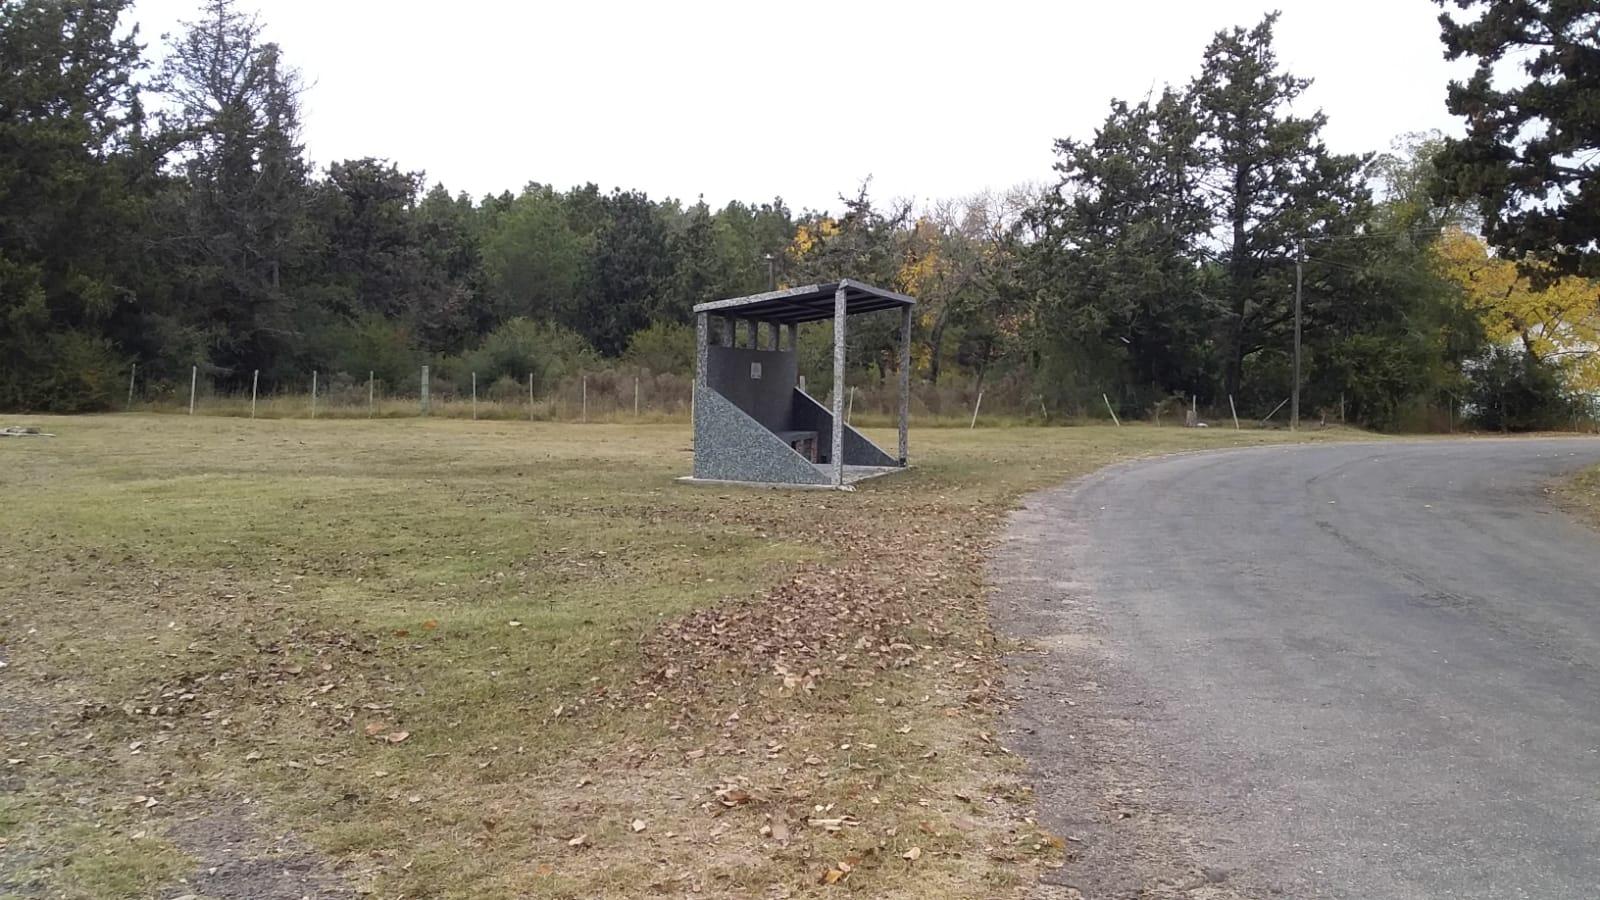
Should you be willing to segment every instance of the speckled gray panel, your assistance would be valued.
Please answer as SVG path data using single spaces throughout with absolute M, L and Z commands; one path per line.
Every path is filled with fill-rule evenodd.
M 788 484 L 830 484 L 828 478 L 775 434 L 711 387 L 697 391 L 694 409 L 695 453 L 694 458 L 694 477 L 699 479 Z
M 899 466 L 899 462 L 847 424 L 843 430 L 843 458 L 845 466 L 859 466 L 880 467 Z M 795 430 L 815 430 L 820 435 L 830 435 L 832 430 L 832 415 L 820 402 L 796 388 L 793 421 Z

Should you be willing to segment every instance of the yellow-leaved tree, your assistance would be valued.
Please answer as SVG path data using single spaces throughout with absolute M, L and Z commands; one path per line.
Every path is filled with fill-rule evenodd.
M 1435 258 L 1442 275 L 1460 287 L 1470 307 L 1476 312 L 1489 339 L 1505 344 L 1520 344 L 1532 357 L 1563 370 L 1572 389 L 1600 390 L 1600 282 L 1575 276 L 1532 280 L 1514 262 L 1492 255 L 1482 238 L 1453 228 L 1435 245 Z

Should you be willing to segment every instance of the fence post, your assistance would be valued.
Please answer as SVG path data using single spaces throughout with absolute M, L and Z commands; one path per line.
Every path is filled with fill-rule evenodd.
M 1264 427 L 1267 422 L 1281 409 L 1290 402 L 1290 398 L 1287 398 L 1276 406 L 1266 417 L 1262 419 L 1260 424 Z
M 192 366 L 191 371 L 191 389 L 190 393 L 188 413 L 191 417 L 194 413 L 195 407 L 195 398 L 197 374 L 197 366 Z
M 424 416 L 428 415 L 430 411 L 430 389 L 429 368 L 428 364 L 421 367 L 420 410 L 420 414 Z
M 372 418 L 374 414 L 374 372 L 369 369 L 369 418 Z
M 476 375 L 475 371 L 471 373 L 472 409 L 472 419 L 477 420 L 477 386 Z
M 534 417 L 534 376 L 532 372 L 528 372 L 528 417 L 531 422 Z
M 640 381 L 639 376 L 636 375 L 635 380 L 635 392 L 634 412 L 635 418 L 638 418 L 640 411 Z
M 1236 431 L 1240 430 L 1240 426 L 1234 401 L 1233 395 L 1229 394 L 1230 409 L 1235 427 Z
M 1116 427 L 1121 428 L 1120 420 L 1117 416 L 1113 407 L 1110 403 L 1107 395 L 1103 392 L 1102 397 L 1108 410 L 1112 417 Z
M 251 415 L 252 419 L 256 417 L 256 409 L 259 374 L 259 370 L 253 370 L 252 384 Z
M 587 375 L 582 375 L 582 394 L 581 423 L 587 423 Z
M 127 408 L 130 412 L 133 403 L 135 388 L 135 384 L 137 367 L 137 363 L 134 362 L 131 369 L 128 393 Z
M 978 414 L 981 407 L 981 403 L 983 396 L 983 391 L 980 390 L 976 399 L 969 429 L 975 429 L 975 425 Z
M 316 414 L 317 386 L 318 376 L 317 370 L 313 370 L 313 375 L 311 385 L 311 418 L 315 420 Z

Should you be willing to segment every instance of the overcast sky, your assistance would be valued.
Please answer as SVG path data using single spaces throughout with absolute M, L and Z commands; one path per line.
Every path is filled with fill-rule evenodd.
M 1440 8 L 1429 0 L 1057 0 L 918 3 L 818 0 L 809 3 L 697 2 L 496 2 L 492 0 L 244 0 L 307 79 L 303 137 L 316 164 L 365 156 L 383 157 L 476 196 L 537 181 L 563 187 L 589 181 L 693 201 L 764 200 L 781 194 L 793 209 L 837 207 L 836 197 L 871 175 L 874 196 L 930 200 L 1049 179 L 1054 137 L 1091 135 L 1113 97 L 1139 98 L 1163 83 L 1182 83 L 1197 74 L 1202 50 L 1216 29 L 1255 23 L 1268 9 L 1279 8 L 1278 54 L 1292 72 L 1316 80 L 1304 103 L 1329 113 L 1329 146 L 1347 152 L 1385 149 L 1402 132 L 1460 129 L 1443 108 L 1446 83 L 1463 65 L 1443 62 L 1436 20 Z M 198 0 L 137 0 L 134 11 L 153 56 L 161 50 L 160 35 L 195 17 Z

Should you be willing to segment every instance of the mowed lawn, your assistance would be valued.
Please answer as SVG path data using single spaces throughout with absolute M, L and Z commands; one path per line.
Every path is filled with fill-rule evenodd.
M 673 480 L 691 468 L 686 425 L 585 425 L 451 420 L 319 421 L 123 415 L 79 418 L 7 417 L 57 434 L 0 443 L 0 897 L 560 897 L 1021 896 L 1044 866 L 1062 864 L 1063 842 L 1031 825 L 1026 774 L 993 731 L 1004 691 L 982 591 L 983 555 L 1019 494 L 1134 455 L 1288 440 L 1284 433 L 1137 427 L 913 429 L 914 469 L 847 494 L 687 487 Z

